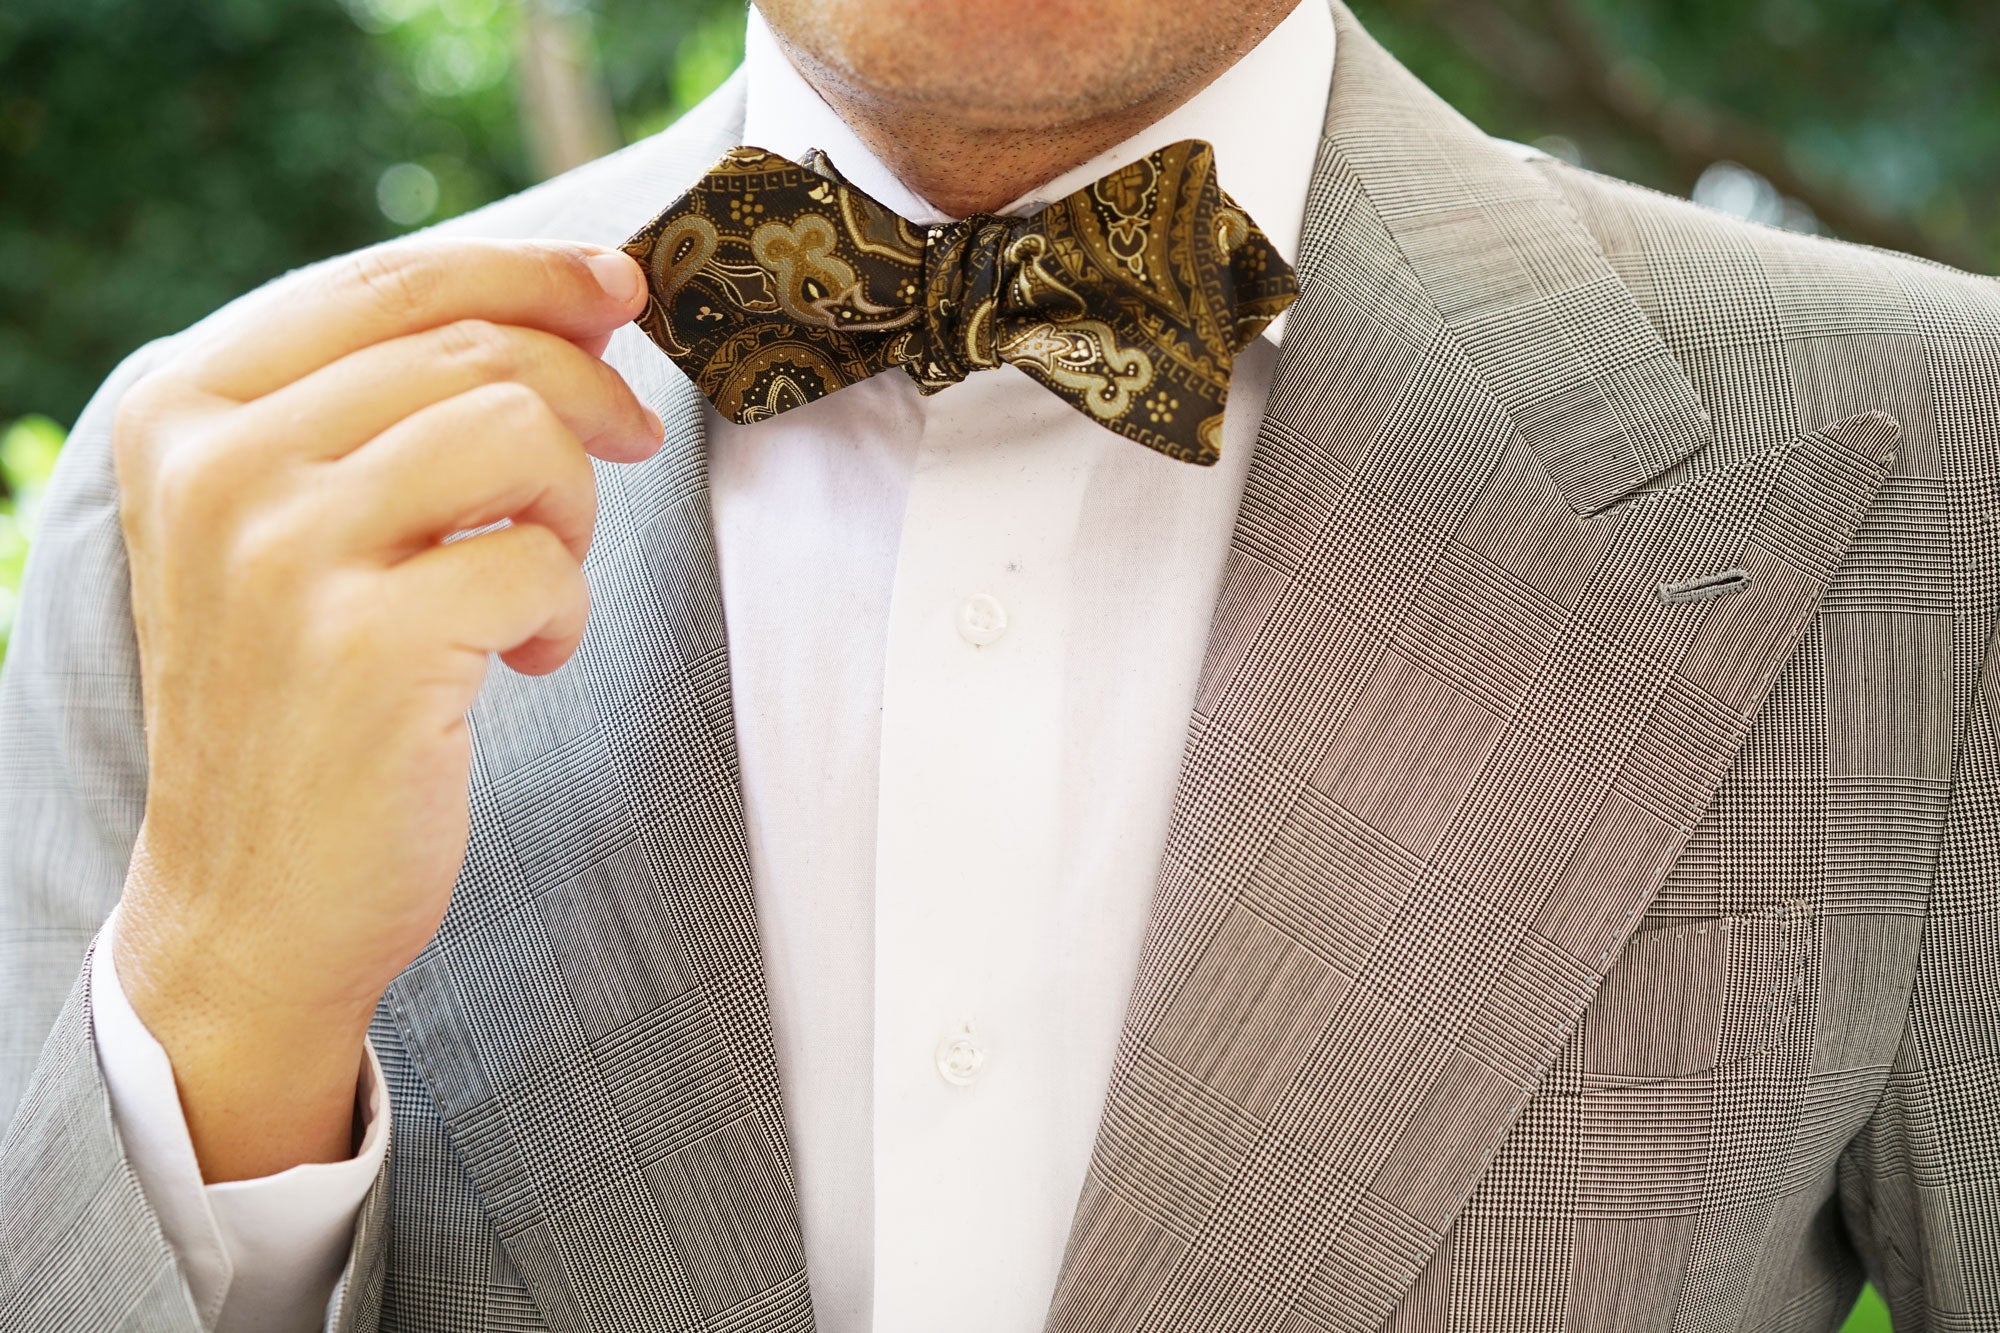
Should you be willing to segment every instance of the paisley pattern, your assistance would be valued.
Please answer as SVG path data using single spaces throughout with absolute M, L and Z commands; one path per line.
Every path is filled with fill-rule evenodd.
M 847 183 L 817 151 L 801 165 L 754 147 L 734 148 L 700 181 L 624 244 L 649 275 L 650 300 L 637 322 L 727 418 L 744 423 L 765 419 L 892 367 L 901 367 L 929 395 L 978 370 L 1011 363 L 1107 428 L 1177 459 L 1205 465 L 1216 462 L 1232 361 L 1298 293 L 1292 269 L 1216 181 L 1210 145 L 1188 139 L 1170 145 L 1023 219 L 982 214 L 927 229 L 911 224 Z

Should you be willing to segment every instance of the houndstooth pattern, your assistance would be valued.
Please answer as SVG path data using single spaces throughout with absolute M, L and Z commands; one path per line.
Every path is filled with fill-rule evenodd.
M 1141 971 L 1048 1326 L 1050 1333 L 1834 1329 L 1867 1272 L 1904 1328 L 2000 1329 L 2000 1035 L 1992 967 L 2000 922 L 2000 655 L 1991 651 L 2000 567 L 2000 291 L 1990 279 L 1754 226 L 1493 144 L 1417 85 L 1336 6 L 1340 55 L 1286 337 L 1214 621 Z M 373 1031 L 396 1111 L 389 1165 L 367 1202 L 334 1322 L 358 1330 L 806 1330 L 811 1319 L 745 859 L 697 399 L 629 330 L 610 355 L 679 442 L 648 464 L 604 470 L 591 630 L 576 661 L 541 681 L 496 672 L 474 714 L 473 844 L 444 929 L 386 998 Z M 0 1329 L 190 1329 L 196 1318 L 117 1142 L 93 1059 L 78 963 L 114 899 L 144 801 L 143 738 L 108 447 L 111 406 L 161 348 L 121 366 L 77 425 L 48 504 L 0 706 L 0 1084 L 14 1119 L 0 1156 Z M 733 83 L 672 131 L 440 230 L 617 242 L 736 139 L 741 90 Z

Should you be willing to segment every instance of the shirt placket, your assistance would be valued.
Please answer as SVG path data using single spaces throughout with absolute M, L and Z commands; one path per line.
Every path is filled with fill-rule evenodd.
M 1064 632 L 1073 534 L 1088 477 L 1088 453 L 1074 449 L 1073 410 L 1009 367 L 979 373 L 925 402 L 925 426 L 904 513 L 886 643 L 877 820 L 874 1019 L 875 1330 L 931 1330 L 950 1311 L 960 1328 L 984 1329 L 979 1292 L 1012 1292 L 1024 1278 L 1052 1284 L 1060 1256 L 1049 1252 L 1049 1216 L 1068 1215 L 1076 1182 L 1055 1182 L 1048 1171 L 1048 1105 L 1059 1074 L 1024 1020 L 1049 977 L 1050 929 L 1059 916 Z

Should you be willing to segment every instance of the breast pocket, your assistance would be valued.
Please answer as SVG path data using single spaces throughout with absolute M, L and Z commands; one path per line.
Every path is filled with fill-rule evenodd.
M 1537 1092 L 1538 1098 L 1560 1097 L 1684 1078 L 1764 1055 L 1780 1039 L 1801 1002 L 1810 977 L 1811 911 L 1803 901 L 1786 901 L 1752 914 L 1698 919 L 1636 932 L 1616 960 Z

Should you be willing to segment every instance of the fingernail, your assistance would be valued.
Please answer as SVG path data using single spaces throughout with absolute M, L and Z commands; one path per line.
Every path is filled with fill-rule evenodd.
M 622 252 L 613 251 L 589 257 L 585 262 L 605 292 L 622 305 L 629 305 L 637 301 L 644 290 L 644 278 L 636 262 Z
M 657 412 L 648 409 L 646 414 L 651 424 L 651 438 L 656 442 L 663 440 L 665 432 L 664 422 Z

